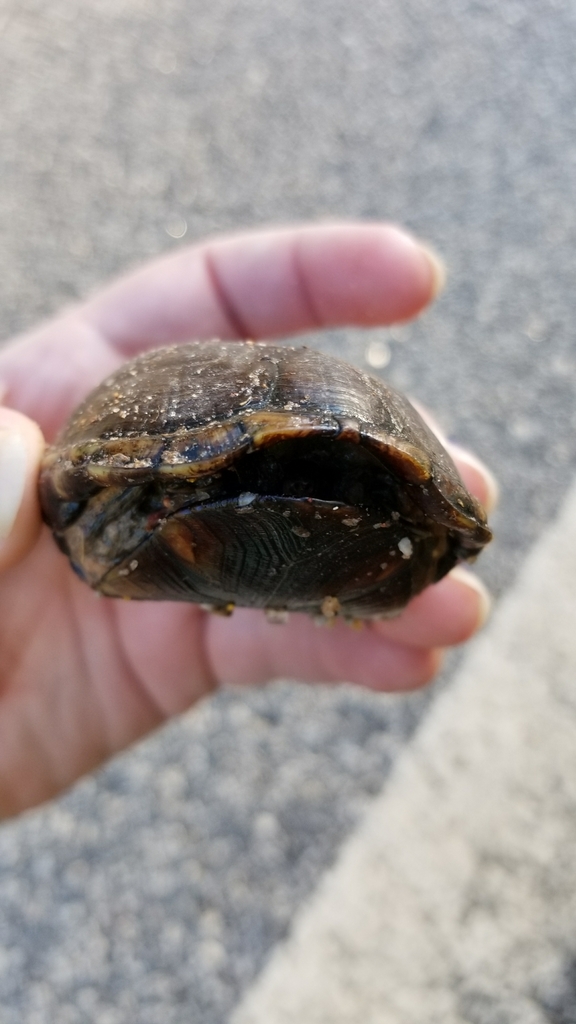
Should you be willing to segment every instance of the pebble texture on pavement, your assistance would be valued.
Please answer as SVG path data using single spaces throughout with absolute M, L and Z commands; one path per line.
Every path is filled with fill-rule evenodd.
M 502 482 L 502 505 L 494 523 L 498 537 L 477 568 L 497 594 L 511 584 L 526 552 L 556 511 L 576 467 L 576 358 L 573 344 L 576 140 L 574 131 L 576 10 L 569 0 L 453 0 L 441 10 L 430 0 L 315 0 L 212 0 L 84 0 L 0 0 L 0 114 L 1 332 L 6 339 L 143 259 L 221 230 L 331 217 L 385 218 L 407 225 L 442 253 L 449 267 L 449 287 L 435 308 L 415 325 L 374 332 L 340 331 L 309 341 L 381 373 L 434 409 L 446 431 L 476 449 Z M 429 703 L 429 698 L 383 698 L 345 688 L 316 693 L 280 682 L 267 691 L 220 695 L 48 807 L 0 830 L 0 1024 L 223 1024 L 259 972 L 387 774 Z M 576 945 L 562 938 L 556 1000 L 543 1018 L 553 1024 L 576 1020 L 573 974 Z M 505 1020 L 480 1002 L 468 1020 L 481 1024 Z

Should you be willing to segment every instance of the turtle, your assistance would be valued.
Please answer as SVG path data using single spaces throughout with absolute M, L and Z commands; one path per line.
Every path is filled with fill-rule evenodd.
M 237 606 L 261 608 L 280 620 L 289 612 L 302 612 L 323 619 L 365 620 L 397 614 L 422 589 L 442 578 L 456 563 L 473 560 L 492 537 L 483 508 L 467 491 L 450 456 L 407 398 L 377 377 L 308 346 L 214 340 L 173 345 L 148 352 L 121 366 L 84 400 L 44 455 L 39 484 L 43 515 L 79 577 L 101 594 L 114 599 L 190 601 L 227 615 Z

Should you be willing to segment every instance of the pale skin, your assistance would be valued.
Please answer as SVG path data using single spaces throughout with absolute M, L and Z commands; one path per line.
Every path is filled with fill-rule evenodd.
M 192 605 L 135 603 L 98 598 L 75 576 L 40 520 L 35 484 L 45 435 L 48 441 L 87 392 L 128 357 L 152 347 L 193 338 L 271 338 L 334 325 L 378 326 L 409 319 L 423 310 L 439 290 L 441 270 L 429 252 L 397 228 L 381 224 L 336 224 L 265 231 L 218 239 L 176 253 L 138 271 L 0 351 L 0 430 L 21 436 L 27 455 L 25 489 L 15 521 L 0 545 L 0 815 L 9 816 L 52 797 L 87 772 L 223 684 L 261 683 L 281 677 L 313 683 L 347 680 L 379 691 L 410 690 L 426 684 L 438 670 L 444 649 L 467 640 L 484 621 L 487 597 L 476 579 L 458 569 L 414 600 L 398 618 L 371 624 L 359 632 L 340 622 L 332 628 L 318 628 L 306 616 L 292 615 L 287 625 L 271 625 L 259 611 L 239 610 L 229 619 L 213 616 Z M 467 487 L 489 508 L 496 494 L 490 473 L 467 452 L 452 450 Z

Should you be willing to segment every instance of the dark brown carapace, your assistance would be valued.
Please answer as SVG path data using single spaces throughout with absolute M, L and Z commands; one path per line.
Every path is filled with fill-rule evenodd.
M 262 608 L 278 613 L 294 610 L 330 618 L 337 614 L 353 619 L 383 616 L 399 609 L 430 583 L 437 581 L 457 563 L 474 557 L 491 538 L 483 509 L 466 490 L 451 459 L 408 401 L 381 381 L 312 349 L 214 340 L 155 350 L 125 365 L 86 398 L 45 456 L 39 481 L 44 516 L 79 576 L 104 595 L 143 600 L 185 600 L 228 612 L 236 605 Z

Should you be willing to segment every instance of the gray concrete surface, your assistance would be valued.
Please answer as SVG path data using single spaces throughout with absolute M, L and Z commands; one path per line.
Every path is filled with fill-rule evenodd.
M 391 355 L 385 374 L 435 409 L 447 431 L 476 448 L 501 477 L 503 497 L 495 544 L 477 566 L 497 594 L 511 585 L 529 547 L 557 510 L 576 463 L 574 395 L 576 366 L 573 343 L 576 143 L 574 131 L 576 12 L 569 0 L 454 0 L 440 8 L 429 0 L 285 1 L 113 0 L 0 0 L 0 303 L 2 336 L 7 337 L 146 257 L 215 231 L 270 222 L 330 217 L 385 217 L 409 225 L 446 256 L 450 286 L 436 308 L 415 325 L 381 333 L 335 332 L 314 341 L 361 363 L 375 340 Z M 224 1022 L 319 880 L 429 705 L 427 699 L 385 699 L 344 689 L 316 694 L 284 683 L 245 698 L 224 694 L 124 757 L 55 805 L 0 830 L 0 1021 L 4 1024 Z M 546 1011 L 552 1024 L 567 1024 L 576 1002 L 569 983 L 555 1010 Z M 566 933 L 558 950 L 568 979 L 576 944 Z M 498 1020 L 480 1007 L 473 1024 Z

